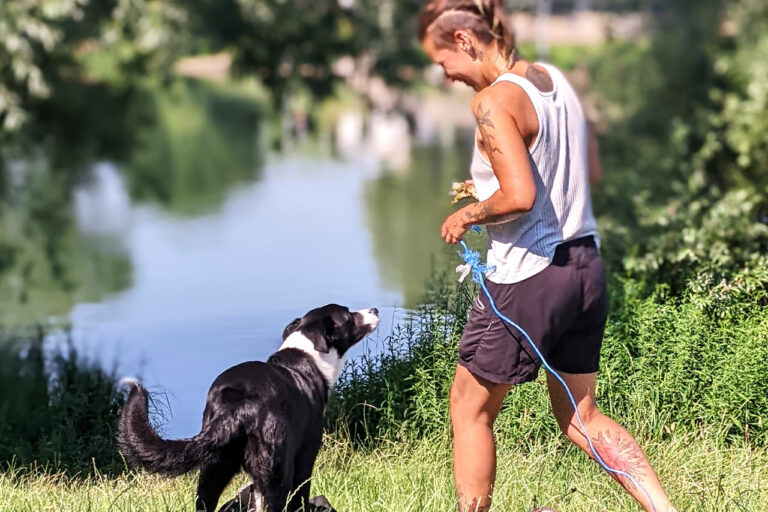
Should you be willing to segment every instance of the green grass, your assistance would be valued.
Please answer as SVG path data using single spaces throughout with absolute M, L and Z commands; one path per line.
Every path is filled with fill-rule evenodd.
M 451 450 L 447 439 L 383 444 L 372 450 L 362 450 L 337 437 L 328 437 L 316 465 L 313 493 L 326 495 L 340 512 L 394 511 L 399 512 L 445 511 L 454 509 Z M 528 444 L 500 435 L 498 479 L 494 509 L 501 511 L 526 511 L 536 506 L 546 505 L 567 512 L 626 511 L 639 510 L 613 480 L 559 436 L 542 443 Z M 768 511 L 768 450 L 737 446 L 723 448 L 706 437 L 679 435 L 662 442 L 641 442 L 680 511 Z M 170 479 L 139 473 L 129 473 L 114 477 L 92 476 L 80 478 L 48 473 L 40 469 L 22 470 L 16 469 L 0 474 L 0 510 L 10 512 L 66 511 L 70 512 L 129 511 L 193 511 L 195 476 Z M 246 481 L 241 474 L 224 494 L 231 497 L 237 487 Z
M 768 316 L 765 312 L 768 289 L 762 277 L 752 286 L 748 278 L 737 277 L 730 282 L 707 283 L 680 296 L 669 296 L 662 287 L 648 297 L 639 292 L 636 280 L 614 278 L 610 284 L 611 305 L 602 351 L 597 393 L 598 402 L 607 413 L 644 438 L 663 442 L 670 433 L 695 433 L 706 429 L 709 439 L 724 446 L 746 442 L 756 447 L 768 448 Z M 382 439 L 407 441 L 449 432 L 448 396 L 456 366 L 458 342 L 463 329 L 468 305 L 477 292 L 475 288 L 436 281 L 427 290 L 432 294 L 409 322 L 394 329 L 375 356 L 364 356 L 347 364 L 327 410 L 328 426 L 367 446 Z M 519 439 L 544 440 L 557 433 L 541 376 L 537 382 L 520 386 L 506 398 L 496 425 Z
M 0 330 L 0 473 L 10 465 L 36 465 L 48 467 L 72 475 L 98 471 L 103 474 L 121 472 L 123 466 L 117 450 L 116 435 L 116 420 L 123 403 L 123 394 L 116 389 L 117 379 L 114 370 L 106 370 L 96 361 L 77 352 L 69 333 L 47 334 L 43 328 L 19 329 L 13 332 Z

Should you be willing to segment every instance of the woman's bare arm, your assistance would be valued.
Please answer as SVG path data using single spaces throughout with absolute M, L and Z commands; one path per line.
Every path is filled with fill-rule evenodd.
M 513 94 L 526 94 L 521 91 L 511 90 L 506 87 L 518 87 L 511 84 L 499 84 L 480 91 L 473 101 L 473 107 L 482 141 L 495 175 L 499 183 L 499 189 L 486 200 L 470 204 L 458 210 L 446 219 L 441 230 L 441 236 L 449 243 L 458 243 L 467 229 L 476 224 L 492 224 L 508 221 L 531 210 L 536 199 L 536 188 L 530 163 L 526 139 L 532 139 L 531 134 L 522 132 L 513 113 L 513 109 L 520 110 Z
M 491 197 L 484 201 L 469 205 L 463 209 L 466 220 L 472 224 L 482 224 L 491 223 L 508 218 L 510 214 L 521 214 L 531 210 L 535 201 L 536 191 L 524 136 L 521 132 L 514 116 L 509 110 L 510 101 L 503 93 L 503 88 L 498 86 L 497 90 L 489 88 L 477 94 L 473 103 L 473 108 L 483 144 L 500 187 Z

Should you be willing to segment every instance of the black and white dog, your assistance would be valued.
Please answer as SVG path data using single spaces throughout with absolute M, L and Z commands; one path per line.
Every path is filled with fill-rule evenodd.
M 252 483 L 242 489 L 237 498 L 222 507 L 222 511 L 247 510 L 276 512 L 302 510 L 331 510 L 324 498 L 309 500 L 311 472 L 321 444 L 323 413 L 330 389 L 340 375 L 348 349 L 374 330 L 380 322 L 375 308 L 350 312 L 346 307 L 330 304 L 310 311 L 302 318 L 297 318 L 284 329 L 282 346 L 265 362 L 247 362 L 231 367 L 216 378 L 208 393 L 201 432 L 192 438 L 179 440 L 163 440 L 152 428 L 148 419 L 148 393 L 138 382 L 133 381 L 130 393 L 120 418 L 118 440 L 122 452 L 129 461 L 152 472 L 175 476 L 200 468 L 196 502 L 197 511 L 213 512 L 223 490 L 242 467 L 252 478 Z

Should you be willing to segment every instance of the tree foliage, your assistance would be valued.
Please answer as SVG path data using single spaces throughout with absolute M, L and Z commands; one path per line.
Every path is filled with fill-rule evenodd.
M 0 136 L 8 136 L 30 126 L 33 132 L 25 134 L 27 140 L 35 138 L 35 129 L 52 121 L 64 124 L 72 119 L 50 119 L 49 115 L 67 110 L 67 101 L 86 99 L 94 82 L 105 81 L 113 86 L 125 87 L 148 75 L 169 76 L 172 62 L 179 56 L 185 36 L 181 29 L 187 14 L 183 7 L 167 0 L 112 0 L 101 2 L 86 0 L 59 0 L 29 1 L 25 0 L 0 3 Z M 87 66 L 90 55 L 97 65 Z M 104 73 L 104 67 L 110 68 L 110 73 Z
M 333 0 L 110 0 L 103 2 L 88 0 L 47 0 L 40 2 L 27 1 L 3 2 L 0 11 L 0 132 L 16 132 L 28 121 L 37 121 L 36 109 L 60 87 L 97 80 L 120 86 L 133 85 L 147 77 L 168 77 L 176 59 L 193 53 L 227 51 L 233 55 L 238 73 L 256 76 L 280 99 L 282 93 L 292 82 L 299 81 L 317 96 L 329 93 L 335 79 L 333 65 L 340 56 L 365 57 L 365 70 L 381 75 L 391 82 L 409 82 L 416 78 L 415 73 L 402 74 L 402 65 L 416 70 L 426 62 L 415 39 L 415 18 L 421 3 L 416 0 L 403 0 L 340 2 Z
M 741 270 L 764 265 L 768 242 L 768 154 L 765 134 L 768 99 L 766 59 L 759 57 L 768 43 L 768 10 L 762 2 L 749 0 L 733 3 L 710 0 L 694 3 L 684 0 L 671 3 L 662 23 L 676 27 L 675 32 L 661 31 L 647 50 L 620 49 L 616 55 L 603 56 L 595 66 L 595 83 L 603 109 L 624 111 L 603 138 L 607 172 L 605 184 L 595 194 L 610 248 L 605 252 L 620 259 L 625 271 L 647 283 L 649 291 L 662 282 L 676 294 L 706 273 L 710 282 L 728 281 Z M 733 36 L 720 36 L 722 18 L 737 26 Z
M 17 130 L 25 120 L 27 102 L 33 98 L 46 98 L 51 94 L 47 75 L 49 71 L 47 60 L 58 51 L 57 47 L 65 38 L 65 33 L 61 26 L 68 20 L 76 21 L 84 16 L 83 7 L 87 0 L 48 0 L 40 2 L 25 1 L 13 2 L 1 2 L 0 7 L 0 118 L 2 129 L 8 131 Z

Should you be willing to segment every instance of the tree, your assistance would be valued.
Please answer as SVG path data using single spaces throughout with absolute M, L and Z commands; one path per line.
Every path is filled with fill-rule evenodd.
M 170 73 L 171 64 L 178 56 L 185 33 L 181 28 L 186 19 L 186 10 L 170 0 L 113 0 L 94 2 L 90 0 L 19 0 L 0 2 L 0 135 L 19 132 L 28 121 L 38 120 L 39 112 L 32 112 L 53 97 L 59 87 L 92 81 L 83 65 L 83 56 L 93 52 L 109 52 L 114 62 L 115 73 L 108 77 L 98 76 L 94 78 L 130 82 L 150 73 L 162 76 Z
M 49 61 L 64 37 L 64 33 L 59 26 L 69 20 L 76 21 L 84 16 L 83 8 L 88 0 L 47 0 L 40 2 L 27 0 L 0 3 L 0 127 L 6 131 L 17 131 L 27 118 L 27 110 L 29 102 L 34 99 L 47 98 L 51 92 L 49 81 Z

